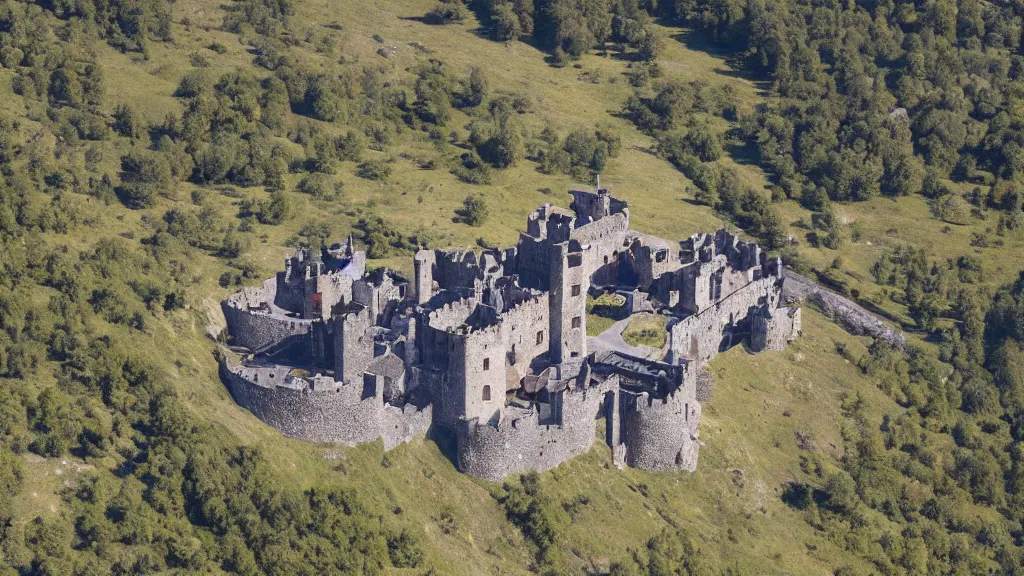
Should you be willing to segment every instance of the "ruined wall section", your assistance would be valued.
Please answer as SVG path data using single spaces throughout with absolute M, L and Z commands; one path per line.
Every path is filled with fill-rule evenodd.
M 637 286 L 642 290 L 649 291 L 657 279 L 671 274 L 681 268 L 678 248 L 658 239 L 653 239 L 643 235 L 634 235 L 632 241 L 627 238 L 630 245 L 627 254 L 637 278 Z M 667 296 L 660 299 L 664 302 L 669 301 Z
M 237 404 L 247 409 L 263 422 L 280 431 L 287 437 L 316 442 L 333 442 L 352 446 L 384 437 L 385 451 L 426 432 L 431 420 L 431 408 L 418 409 L 410 404 L 398 407 L 386 405 L 383 401 L 381 387 L 368 397 L 364 395 L 365 388 L 361 381 L 349 384 L 335 381 L 329 377 L 316 377 L 310 381 L 288 378 L 286 367 L 264 368 L 232 368 L 222 363 L 221 374 Z
M 587 352 L 586 317 L 586 297 L 590 281 L 590 273 L 583 264 L 583 253 L 569 253 L 569 243 L 557 244 L 558 256 L 552 260 L 552 288 L 549 301 L 550 315 L 550 335 L 549 358 L 554 365 L 573 359 L 585 357 Z
M 626 450 L 626 463 L 631 467 L 657 471 L 678 469 L 692 471 L 696 470 L 699 449 L 698 428 L 702 409 L 692 393 L 683 392 L 692 388 L 687 387 L 669 395 L 663 399 L 655 398 L 645 391 L 639 394 L 623 391 L 623 421 Z
M 228 330 L 235 344 L 253 351 L 260 351 L 279 346 L 292 339 L 307 339 L 312 329 L 312 321 L 285 316 L 283 313 L 275 312 L 272 304 L 275 300 L 277 284 L 276 279 L 270 279 L 257 287 L 247 287 L 232 295 L 221 303 Z
M 752 282 L 698 313 L 683 318 L 671 324 L 669 328 L 669 351 L 665 361 L 678 364 L 684 358 L 701 365 L 711 360 L 718 352 L 727 328 L 736 325 L 748 316 L 754 307 L 765 306 L 772 310 L 778 307 L 781 295 L 780 283 L 777 277 L 771 276 Z
M 333 272 L 313 277 L 309 282 L 310 296 L 304 300 L 304 318 L 310 318 L 329 319 L 334 311 L 352 301 L 353 285 L 353 278 L 349 275 L 339 272 Z M 320 294 L 318 303 L 314 298 L 314 294 Z
M 436 262 L 436 256 L 434 250 L 419 250 L 414 257 L 414 287 L 416 303 L 422 305 L 428 302 L 433 295 L 434 291 L 433 269 Z
M 359 307 L 353 310 L 349 310 L 335 319 L 335 378 L 348 383 L 362 382 L 362 375 L 374 358 L 374 336 L 372 331 L 373 323 L 369 309 L 364 307 Z
M 506 351 L 501 324 L 496 324 L 474 330 L 464 329 L 451 336 L 450 341 L 448 375 L 454 385 L 461 386 L 463 393 L 462 403 L 463 407 L 462 416 L 467 419 L 475 419 L 484 424 L 498 422 L 505 404 L 506 378 L 505 366 L 506 362 Z
M 586 452 L 593 445 L 596 435 L 595 419 L 603 412 L 603 403 L 608 392 L 618 392 L 618 379 L 613 377 L 596 386 L 578 390 L 573 383 L 562 395 L 560 421 L 554 424 L 542 424 L 539 411 L 533 410 L 526 411 L 514 417 L 506 417 L 497 427 L 481 424 L 474 420 L 462 420 L 457 427 L 458 465 L 460 471 L 488 480 L 499 481 L 510 475 L 532 470 L 545 471 Z
M 520 380 L 529 373 L 531 363 L 538 357 L 547 353 L 549 349 L 550 295 L 545 292 L 536 294 L 515 304 L 501 315 L 502 339 L 506 352 L 505 361 L 502 366 L 506 371 L 508 389 L 517 386 Z
M 802 331 L 802 315 L 801 308 L 784 306 L 774 309 L 763 307 L 756 309 L 752 315 L 751 322 L 750 347 L 752 351 L 757 352 L 768 350 L 777 351 L 784 350 L 788 344 L 801 335 Z
M 527 232 L 521 233 L 517 249 L 516 270 L 519 275 L 521 285 L 542 290 L 550 290 L 552 247 L 560 243 L 567 242 L 575 224 L 575 217 L 555 212 L 549 204 L 545 204 L 530 214 L 527 220 Z

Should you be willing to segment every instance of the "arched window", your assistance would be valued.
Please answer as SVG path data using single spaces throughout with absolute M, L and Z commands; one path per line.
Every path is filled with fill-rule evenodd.
M 483 387 L 482 396 L 482 400 L 485 401 L 490 401 L 491 399 L 491 389 L 490 385 L 486 385 Z

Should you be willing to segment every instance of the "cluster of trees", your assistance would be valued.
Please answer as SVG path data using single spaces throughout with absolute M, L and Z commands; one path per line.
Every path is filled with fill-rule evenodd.
M 1016 180 L 1020 176 L 1021 124 L 1016 106 L 1022 14 L 1017 6 L 968 0 L 897 4 L 885 2 L 825 5 L 798 0 L 771 3 L 709 0 L 676 2 L 677 16 L 708 33 L 713 42 L 731 48 L 748 67 L 771 82 L 772 102 L 742 121 L 743 132 L 760 159 L 792 198 L 819 187 L 834 200 L 862 200 L 879 194 L 902 195 L 920 191 L 926 170 L 968 181 L 991 184 L 994 179 Z
M 839 545 L 869 560 L 883 574 L 1019 572 L 1024 555 L 1019 539 L 1024 521 L 1024 452 L 1020 451 L 1024 414 L 1024 277 L 993 292 L 976 284 L 984 279 L 980 259 L 968 255 L 943 263 L 929 262 L 922 250 L 898 246 L 885 255 L 871 270 L 879 284 L 896 288 L 891 297 L 903 300 L 919 326 L 930 329 L 940 344 L 938 356 L 914 347 L 905 352 L 877 340 L 857 362 L 864 374 L 906 410 L 877 420 L 868 416 L 862 397 L 849 396 L 843 404 L 852 425 L 844 427 L 845 453 L 837 468 L 813 454 L 802 459 L 805 480 L 791 485 L 783 498 L 804 512 L 806 521 Z
M 652 27 L 652 12 L 648 3 L 628 0 L 473 0 L 466 3 L 479 15 L 480 20 L 489 26 L 493 38 L 500 41 L 513 41 L 523 37 L 531 37 L 553 54 L 556 64 L 562 65 L 569 60 L 577 60 L 591 49 L 604 48 L 610 42 L 621 52 L 630 54 L 638 60 L 654 61 L 661 47 L 661 39 Z M 441 24 L 460 22 L 464 17 L 463 0 L 441 0 L 424 18 L 428 23 Z
M 743 185 L 735 169 L 718 163 L 724 148 L 723 136 L 704 118 L 714 116 L 736 120 L 736 96 L 728 86 L 717 86 L 701 81 L 665 80 L 650 88 L 641 87 L 624 103 L 623 112 L 638 128 L 655 138 L 659 155 L 672 163 L 694 183 L 694 188 L 689 191 L 696 200 L 726 214 L 738 225 L 757 238 L 769 250 L 780 250 L 786 244 L 785 226 L 780 216 L 765 194 Z
M 609 159 L 617 157 L 621 151 L 621 136 L 611 128 L 600 126 L 592 131 L 581 128 L 573 131 L 562 138 L 548 125 L 539 135 L 538 141 L 531 142 L 532 156 L 539 164 L 538 170 L 546 174 L 568 174 L 581 181 L 591 181 L 594 175 L 603 171 Z
M 261 220 L 273 221 L 289 210 L 277 178 L 289 165 L 280 163 L 270 138 L 283 132 L 282 114 L 289 113 L 289 94 L 279 79 L 255 80 L 243 74 L 228 74 L 210 85 L 194 75 L 181 83 L 186 113 L 151 127 L 129 106 L 109 113 L 102 108 L 103 79 L 91 53 L 98 38 L 122 49 L 146 51 L 146 43 L 171 38 L 168 4 L 145 0 L 131 3 L 61 2 L 42 5 L 8 2 L 0 4 L 0 65 L 12 70 L 20 102 L 46 111 L 33 123 L 0 119 L 0 556 L 0 571 L 28 574 L 107 574 L 222 571 L 241 574 L 378 574 L 391 567 L 427 569 L 419 532 L 398 526 L 401 517 L 371 506 L 346 485 L 332 485 L 303 491 L 277 473 L 259 450 L 244 448 L 222 428 L 196 420 L 163 371 L 154 336 L 162 319 L 182 314 L 203 266 L 195 247 L 233 259 L 247 242 L 198 189 L 190 205 L 177 201 L 173 183 L 183 180 L 262 184 L 273 190 L 269 201 L 241 203 Z M 61 494 L 61 508 L 49 516 L 15 522 L 13 502 L 26 483 L 25 453 L 47 457 L 84 459 L 89 464 Z M 143 235 L 95 233 L 113 221 L 117 194 L 130 206 L 150 206 L 158 194 L 175 199 L 162 218 L 142 218 Z M 245 26 L 270 26 L 291 11 L 288 3 L 242 2 L 231 16 L 245 13 Z M 358 159 L 360 136 L 329 140 L 338 159 Z M 120 183 L 97 171 L 109 150 L 120 150 Z M 318 183 L 310 181 L 302 191 L 318 195 Z
M 925 250 L 899 245 L 886 252 L 873 266 L 871 272 L 876 282 L 881 285 L 896 288 L 888 295 L 893 301 L 906 305 L 910 316 L 921 329 L 932 330 L 943 315 L 959 309 L 963 304 L 958 302 L 971 297 L 967 291 L 976 291 L 966 286 L 981 283 L 984 278 L 981 258 L 973 255 L 964 255 L 943 263 L 928 261 Z M 956 315 L 964 316 L 962 310 Z

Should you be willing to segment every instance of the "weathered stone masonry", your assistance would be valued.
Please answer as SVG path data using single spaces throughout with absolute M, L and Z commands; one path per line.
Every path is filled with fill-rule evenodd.
M 676 244 L 629 230 L 629 206 L 601 190 L 572 192 L 571 212 L 545 205 L 530 215 L 517 247 L 503 250 L 422 250 L 415 255 L 413 283 L 386 269 L 365 273 L 365 254 L 354 249 L 352 239 L 324 250 L 299 250 L 276 277 L 233 295 L 222 303 L 232 343 L 244 354 L 241 364 L 222 364 L 222 377 L 237 402 L 287 436 L 314 441 L 354 444 L 382 439 L 386 450 L 425 432 L 431 426 L 449 430 L 456 437 L 458 469 L 494 481 L 525 470 L 547 470 L 590 449 L 600 420 L 615 464 L 654 470 L 695 470 L 699 451 L 700 400 L 710 395 L 710 376 L 701 368 L 721 350 L 745 341 L 752 351 L 781 349 L 801 332 L 800 310 L 782 302 L 783 282 L 779 261 L 766 258 L 757 246 L 724 232 L 694 235 Z M 627 295 L 628 313 L 652 313 L 667 316 L 668 344 L 662 357 L 637 357 L 628 350 L 590 349 L 586 332 L 587 294 L 611 290 Z

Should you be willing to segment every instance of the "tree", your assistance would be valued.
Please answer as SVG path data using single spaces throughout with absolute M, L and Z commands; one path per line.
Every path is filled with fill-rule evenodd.
M 510 3 L 506 2 L 501 2 L 496 4 L 492 10 L 491 18 L 495 40 L 502 41 L 514 41 L 519 39 L 523 32 L 518 16 Z
M 472 107 L 478 106 L 483 102 L 489 91 L 489 83 L 485 74 L 481 68 L 475 66 L 471 68 L 468 84 L 468 94 L 466 98 L 467 104 Z
M 115 132 L 122 136 L 134 139 L 142 138 L 148 128 L 146 123 L 138 113 L 130 106 L 120 104 L 115 108 L 113 128 Z
M 271 192 L 269 200 L 261 203 L 258 211 L 256 215 L 260 223 L 272 225 L 277 225 L 282 223 L 290 217 L 292 213 L 292 207 L 290 199 L 284 190 L 277 190 Z
M 489 215 L 487 206 L 483 198 L 478 195 L 469 195 L 464 199 L 462 208 L 456 212 L 463 223 L 476 227 L 482 226 L 486 221 Z
M 122 157 L 120 177 L 122 183 L 118 190 L 118 194 L 129 208 L 144 208 L 154 206 L 157 195 L 168 193 L 172 186 L 172 173 L 171 168 L 164 155 L 145 150 L 134 149 Z

